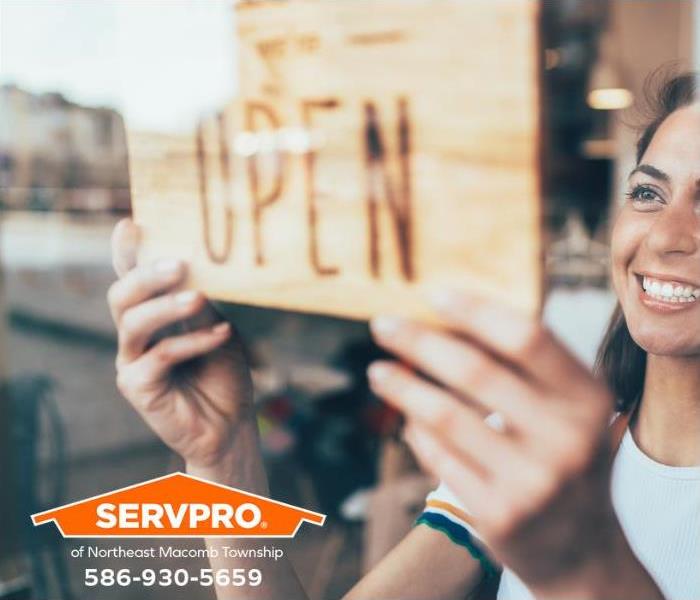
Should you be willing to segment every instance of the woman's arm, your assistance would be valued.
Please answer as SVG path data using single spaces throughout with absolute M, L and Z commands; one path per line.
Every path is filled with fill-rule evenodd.
M 558 600 L 569 597 L 581 600 L 612 600 L 632 598 L 640 600 L 665 600 L 664 596 L 652 578 L 634 554 L 619 526 L 611 537 L 611 542 L 606 552 L 602 553 L 597 561 L 591 561 L 586 568 L 580 569 L 571 576 L 565 577 L 558 581 L 552 581 L 540 587 L 533 587 L 532 591 L 538 600 Z
M 373 331 L 379 343 L 412 367 L 395 362 L 378 362 L 369 370 L 373 390 L 403 412 L 407 417 L 406 438 L 421 462 L 450 487 L 475 518 L 476 528 L 496 559 L 512 568 L 539 598 L 620 598 L 659 599 L 662 594 L 627 545 L 613 508 L 609 487 L 613 454 L 608 425 L 613 405 L 609 392 L 539 324 L 493 302 L 456 294 L 445 294 L 436 303 L 446 327 L 433 327 L 392 317 L 375 321 Z M 493 412 L 499 416 L 500 427 L 483 418 Z
M 262 577 L 260 586 L 216 586 L 217 600 L 264 599 L 306 600 L 308 597 L 297 576 L 296 571 L 286 555 L 277 560 L 254 558 L 226 558 L 223 548 L 242 550 L 260 548 L 264 541 L 235 538 L 207 538 L 206 543 L 207 547 L 218 551 L 217 557 L 209 559 L 213 572 L 222 569 L 260 569 Z M 203 468 L 188 464 L 186 468 L 188 474 L 264 496 L 269 496 L 268 482 L 260 450 L 257 424 L 254 418 L 250 418 L 238 427 L 232 438 L 232 443 L 230 448 L 214 466 Z M 279 541 L 275 540 L 275 546 L 280 547 Z
M 348 592 L 343 600 L 370 600 L 379 599 L 392 600 L 462 600 L 479 582 L 483 573 L 479 562 L 473 558 L 465 548 L 453 543 L 442 533 L 423 525 L 418 525 L 370 572 Z
M 129 220 L 123 220 L 115 228 L 113 239 L 113 261 L 119 279 L 111 288 L 108 296 L 110 309 L 118 331 L 117 383 L 120 390 L 158 436 L 184 460 L 190 474 L 267 496 L 268 488 L 259 447 L 251 377 L 241 344 L 229 325 L 224 323 L 200 293 L 178 291 L 186 273 L 186 264 L 173 260 L 160 261 L 152 265 L 136 266 L 136 260 L 140 239 L 140 229 Z M 259 587 L 222 587 L 217 590 L 219 598 L 228 600 L 236 598 L 302 599 L 306 596 L 290 564 L 285 559 L 264 564 L 262 583 Z M 260 561 L 218 558 L 212 561 L 212 568 L 261 568 Z M 224 546 L 242 548 L 259 546 L 260 542 L 247 542 L 229 538 L 224 540 L 210 540 L 207 545 L 222 551 Z M 170 326 L 170 334 L 164 337 L 159 333 Z
M 424 525 L 418 525 L 373 569 L 351 589 L 344 600 L 389 600 L 393 598 L 404 600 L 440 600 L 461 599 L 478 584 L 483 573 L 479 562 L 473 558 L 465 548 L 454 543 L 444 534 Z M 223 547 L 247 549 L 260 547 L 259 540 L 221 539 L 207 539 L 207 547 L 219 550 L 218 557 L 210 560 L 212 569 L 257 568 L 262 571 L 262 584 L 257 588 L 226 586 L 217 587 L 217 599 L 232 600 L 242 598 L 255 598 L 295 600 L 308 598 L 291 563 L 286 556 L 279 560 L 261 563 L 259 559 L 226 558 L 223 554 Z M 255 423 L 251 421 L 239 431 L 233 449 L 215 467 L 204 469 L 188 466 L 187 471 L 193 475 L 263 495 L 268 495 L 267 480 L 260 455 Z

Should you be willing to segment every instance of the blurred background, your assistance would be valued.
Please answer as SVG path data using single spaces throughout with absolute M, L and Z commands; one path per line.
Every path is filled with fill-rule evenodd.
M 153 477 L 181 467 L 117 393 L 114 382 L 115 335 L 104 296 L 113 279 L 108 238 L 115 222 L 129 214 L 130 204 L 124 121 L 159 131 L 189 130 L 200 113 L 219 104 L 236 92 L 234 17 L 230 0 L 105 1 L 0 0 L 0 482 L 0 598 L 143 598 L 146 592 L 137 588 L 83 592 L 82 568 L 101 565 L 68 558 L 73 541 L 61 539 L 52 527 L 32 528 L 28 514 Z M 313 598 L 338 598 L 407 531 L 434 482 L 420 472 L 397 435 L 397 417 L 369 394 L 364 371 L 377 354 L 364 323 L 233 305 L 220 306 L 241 330 L 254 360 L 263 448 L 270 474 L 273 497 L 329 514 L 325 528 L 304 527 L 288 550 Z M 624 179 L 632 166 L 645 78 L 652 70 L 673 62 L 679 69 L 699 67 L 700 12 L 690 0 L 543 0 L 541 43 L 544 109 L 544 176 L 548 279 L 545 320 L 590 365 L 614 301 L 608 279 L 608 237 Z M 149 590 L 147 598 L 214 598 L 210 589 Z M 173 561 L 168 566 L 201 566 L 197 561 Z

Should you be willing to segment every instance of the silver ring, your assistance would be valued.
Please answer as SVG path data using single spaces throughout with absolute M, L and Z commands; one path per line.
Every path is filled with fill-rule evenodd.
M 504 418 L 502 414 L 498 412 L 491 412 L 488 416 L 484 418 L 484 421 L 490 428 L 499 433 L 505 433 L 506 429 L 506 423 Z

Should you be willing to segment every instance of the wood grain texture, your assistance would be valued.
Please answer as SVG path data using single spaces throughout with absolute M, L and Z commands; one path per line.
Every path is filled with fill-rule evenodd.
M 129 131 L 131 184 L 135 219 L 144 229 L 143 261 L 173 255 L 191 262 L 191 284 L 217 299 L 362 319 L 384 311 L 431 319 L 423 291 L 443 285 L 489 295 L 532 314 L 541 303 L 542 263 L 539 149 L 538 4 L 533 0 L 470 1 L 442 0 L 289 0 L 239 3 L 236 8 L 239 43 L 240 95 L 189 135 L 177 136 Z

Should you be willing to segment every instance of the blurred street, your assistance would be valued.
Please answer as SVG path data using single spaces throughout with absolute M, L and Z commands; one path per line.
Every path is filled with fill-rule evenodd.
M 6 366 L 11 376 L 43 373 L 51 378 L 60 414 L 68 429 L 69 456 L 83 458 L 134 445 L 154 444 L 154 438 L 138 417 L 119 396 L 114 383 L 115 334 L 106 303 L 106 291 L 114 278 L 110 260 L 109 236 L 117 217 L 104 216 L 87 221 L 61 214 L 14 213 L 4 216 L 0 233 L 0 254 L 2 258 L 5 308 L 9 315 L 8 326 L 5 332 Z

